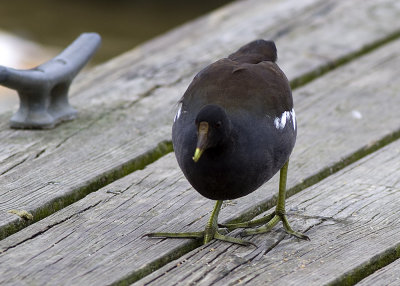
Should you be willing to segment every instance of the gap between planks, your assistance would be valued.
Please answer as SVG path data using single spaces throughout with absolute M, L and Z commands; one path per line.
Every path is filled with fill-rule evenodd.
M 400 226 L 398 201 L 400 197 L 400 166 L 398 158 L 400 154 L 400 139 L 373 153 L 337 173 L 289 199 L 287 204 L 295 205 L 297 210 L 288 211 L 296 217 L 294 227 L 306 229 L 312 238 L 310 242 L 296 241 L 296 239 L 283 239 L 285 234 L 275 230 L 267 234 L 253 236 L 251 240 L 259 245 L 256 249 L 237 246 L 215 241 L 185 255 L 179 259 L 166 265 L 133 285 L 171 285 L 175 283 L 183 285 L 316 285 L 353 285 L 372 274 L 371 278 L 365 280 L 361 285 L 373 285 L 367 281 L 378 281 L 380 273 L 373 274 L 376 270 L 388 265 L 388 281 L 380 281 L 382 285 L 395 282 L 394 269 L 399 265 L 400 251 L 400 239 L 399 234 Z M 394 266 L 389 265 L 394 261 Z
M 288 192 L 290 196 L 296 193 L 305 188 L 317 183 L 323 179 L 368 155 L 382 148 L 400 138 L 400 131 L 398 128 L 397 130 L 372 143 L 357 150 L 353 153 L 346 157 L 342 158 L 343 161 L 340 161 L 325 168 L 314 176 L 308 178 L 302 183 L 290 188 Z M 273 198 L 266 203 L 257 205 L 253 207 L 248 211 L 239 217 L 232 221 L 239 221 L 252 218 L 256 215 L 274 206 L 276 202 Z M 135 275 L 133 276 L 125 278 L 114 284 L 116 285 L 133 282 L 139 278 L 139 277 Z M 358 274 L 364 270 L 366 270 L 362 268 L 356 271 Z M 193 244 L 193 248 L 197 247 Z M 375 52 L 378 53 L 379 51 Z
M 103 196 L 106 190 L 127 190 L 119 196 L 98 206 L 103 207 L 104 212 L 99 209 L 94 213 L 97 207 L 82 213 L 83 221 L 76 216 L 29 241 L 3 252 L 3 258 L 12 261 L 21 261 L 29 252 L 25 248 L 33 247 L 30 251 L 41 251 L 36 244 L 41 243 L 48 244 L 52 235 L 57 244 L 50 243 L 58 252 L 70 247 L 90 251 L 93 246 L 96 251 L 102 251 L 97 247 L 104 242 L 96 237 L 109 219 L 117 225 L 119 229 L 107 246 L 113 248 L 106 251 L 108 259 L 121 262 L 125 266 L 120 270 L 121 264 L 109 265 L 113 270 L 103 268 L 108 263 L 102 263 L 105 254 L 100 254 L 99 261 L 88 260 L 84 254 L 74 259 L 81 260 L 81 267 L 95 267 L 80 275 L 81 279 L 99 279 L 98 283 L 106 283 L 103 279 L 112 279 L 111 274 L 118 270 L 124 278 L 113 282 L 124 284 L 132 282 L 153 271 L 171 258 L 172 253 L 183 249 L 188 250 L 187 244 L 170 240 L 162 241 L 136 240 L 128 254 L 110 246 L 119 237 L 118 232 L 124 232 L 120 244 L 125 245 L 130 235 L 138 235 L 137 231 L 156 231 L 165 226 L 165 222 L 155 223 L 155 219 L 161 219 L 167 216 L 168 222 L 182 228 L 188 225 L 194 228 L 202 227 L 209 210 L 201 209 L 203 205 L 208 205 L 205 199 L 199 198 L 190 188 L 177 167 L 171 154 L 159 160 L 142 171 L 136 172 L 125 178 L 115 182 L 91 197 Z M 345 156 L 380 138 L 390 138 L 390 134 L 399 134 L 396 109 L 399 98 L 394 92 L 398 86 L 395 80 L 398 76 L 392 69 L 392 65 L 397 66 L 399 59 L 397 41 L 359 59 L 297 90 L 295 98 L 298 102 L 299 130 L 302 129 L 289 172 L 289 186 L 294 186 L 317 170 L 324 169 L 331 162 L 340 161 Z M 241 199 L 239 205 L 227 206 L 222 213 L 229 220 L 252 207 L 255 201 L 259 202 L 272 200 L 277 189 L 266 183 L 259 191 Z M 86 227 L 95 232 L 93 240 L 88 238 L 82 241 L 68 237 L 58 243 L 65 230 L 65 223 L 77 230 L 83 228 L 83 234 L 73 234 L 79 236 L 90 233 Z M 176 213 L 172 213 L 174 205 L 182 213 L 181 204 L 187 204 L 190 200 L 190 213 L 197 212 L 202 215 L 202 219 L 193 221 L 193 216 L 177 218 Z M 122 217 L 117 213 L 111 218 L 112 205 L 128 207 L 128 212 Z M 3 245 L 14 245 L 26 234 L 22 231 L 7 239 Z M 353 118 L 350 126 L 351 110 L 356 107 L 365 115 L 360 122 Z M 148 177 L 165 167 L 163 180 L 154 182 Z M 36 267 L 47 266 L 35 264 L 35 259 L 46 261 L 45 257 L 34 256 L 32 265 L 25 265 L 33 271 Z M 17 248 L 23 251 L 24 257 L 13 260 L 13 255 L 22 255 L 15 252 Z M 136 265 L 138 259 L 151 259 L 147 264 Z M 147 203 L 152 204 L 157 197 L 157 201 L 146 214 Z M 356 128 L 361 133 L 356 136 L 348 136 Z M 145 252 L 152 250 L 157 257 L 148 257 Z M 29 277 L 47 273 L 40 271 L 31 273 Z M 380 116 L 376 106 L 387 112 Z M 313 121 L 301 120 L 302 116 L 313 119 Z M 165 160 L 171 167 L 161 165 Z M 315 103 L 323 110 L 314 109 Z M 51 270 L 55 266 L 51 264 L 46 269 Z M 380 96 L 376 97 L 376 90 L 380 90 Z M 327 114 L 334 117 L 327 121 Z M 37 227 L 33 225 L 26 232 Z M 140 250 L 133 247 L 147 247 Z M 380 74 L 379 78 L 370 76 Z M 98 221 L 100 226 L 92 225 Z M 101 262 L 102 268 L 96 267 Z M 76 243 L 84 243 L 75 247 Z M 43 251 L 39 255 L 47 255 Z M 11 266 L 19 268 L 18 264 Z M 321 138 L 323 131 L 325 135 Z
M 65 199 L 61 198 L 56 199 L 48 202 L 44 207 L 37 209 L 33 212 L 35 216 L 34 222 L 66 206 L 71 203 L 80 199 L 88 193 L 96 190 L 103 185 L 108 183 L 113 180 L 117 179 L 125 174 L 123 169 L 128 166 L 128 170 L 130 162 L 123 164 L 118 167 L 108 171 L 107 170 L 107 174 L 114 174 L 109 177 L 104 178 L 104 173 L 100 175 L 86 183 L 85 182 L 86 186 L 75 189 L 78 193 L 65 196 Z M 322 68 L 318 68 L 321 62 L 330 62 L 326 60 L 320 61 L 312 59 L 312 64 L 308 65 L 313 67 L 317 66 L 317 69 L 307 74 L 307 76 L 300 77 L 301 80 L 294 81 L 294 86 L 299 86 L 301 81 L 304 85 L 304 83 L 316 77 L 317 77 L 323 73 L 328 71 L 335 67 L 335 65 L 339 65 L 351 60 L 370 50 L 391 40 L 398 36 L 398 32 L 393 32 L 389 33 L 389 35 L 378 41 L 372 44 L 368 44 L 368 41 L 366 41 L 367 45 L 357 51 L 344 56 L 337 61 L 333 61 L 329 64 L 322 65 Z M 314 14 L 316 15 L 320 13 L 328 13 L 337 6 L 343 5 L 344 6 L 349 4 L 342 4 L 346 2 L 335 2 L 333 1 L 329 2 L 309 1 L 310 9 L 304 13 L 300 13 L 304 16 L 297 19 L 303 24 L 308 21 L 312 18 Z M 201 25 L 198 23 L 203 23 L 209 21 L 211 19 L 213 21 L 228 21 L 229 23 L 233 23 L 237 24 L 232 16 L 228 14 L 228 9 L 224 8 L 212 14 L 197 21 L 194 25 L 207 27 L 207 25 Z M 283 28 L 281 27 L 276 28 L 274 23 L 270 24 L 271 28 L 266 25 L 268 29 L 272 29 L 270 32 L 279 40 L 277 41 L 282 41 L 290 32 L 291 28 L 296 24 L 292 18 L 292 21 L 288 21 L 288 23 L 284 23 Z M 179 34 L 187 35 L 191 34 L 193 29 L 188 29 L 191 27 L 193 28 L 190 23 L 181 29 L 179 28 L 169 34 L 169 37 L 162 37 L 158 38 L 155 42 L 159 45 L 168 42 L 167 38 L 171 39 Z M 21 223 L 17 220 L 15 220 L 14 223 L 10 223 L 10 228 L 4 236 L 17 231 L 27 225 L 27 223 Z M 146 92 L 141 93 L 145 97 L 153 93 L 151 91 L 155 91 L 164 85 L 157 83 L 151 88 Z M 244 11 L 240 8 L 243 3 L 236 3 L 228 7 L 234 7 L 232 11 L 240 10 L 241 14 Z M 210 49 L 209 53 L 217 54 L 221 52 L 214 49 L 214 44 L 206 49 Z M 251 33 L 246 33 L 246 35 L 262 35 L 266 32 L 261 33 L 260 31 L 256 32 L 250 28 Z M 239 42 L 237 38 L 233 37 L 230 42 L 232 42 L 232 45 L 244 44 Z M 135 55 L 139 55 L 139 58 L 143 58 L 143 54 L 140 53 L 145 51 L 138 49 Z M 210 59 L 205 60 L 203 59 L 196 63 L 196 64 L 200 66 L 204 63 L 202 62 L 206 62 Z M 219 45 L 225 46 L 226 44 L 224 39 L 217 39 L 220 41 Z M 386 5 L 392 3 L 389 1 L 381 1 L 381 5 Z M 300 70 L 306 71 L 308 69 L 304 69 L 304 62 L 302 69 L 298 69 L 294 74 L 298 74 Z M 44 154 L 42 149 L 40 152 L 36 152 L 36 157 L 40 156 Z M 249 15 L 252 15 L 252 21 L 255 16 L 254 10 L 253 12 L 248 12 Z M 122 68 L 114 76 L 115 77 L 118 73 L 123 73 L 126 69 Z M 255 5 L 260 5 L 261 1 L 253 1 Z M 183 48 L 181 47 L 188 44 L 185 44 L 180 43 L 178 48 Z M 105 93 L 109 92 L 110 88 L 105 88 Z M 194 71 L 189 71 L 191 72 L 186 72 L 186 76 L 192 73 Z M 112 65 L 111 63 L 101 66 L 103 67 Z M 132 62 L 126 60 L 124 64 L 130 63 Z M 129 72 L 129 77 L 133 77 L 133 74 Z M 153 48 L 159 48 L 156 43 Z M 168 51 L 169 55 L 171 52 L 171 47 Z M 147 47 L 152 45 L 145 45 L 142 47 Z M 285 58 L 284 48 L 281 52 L 283 52 Z M 174 83 L 170 81 L 167 85 Z M 371 3 L 368 3 L 364 5 L 371 5 Z M 315 32 L 315 30 L 311 29 L 311 32 Z M 282 7 L 286 7 L 284 3 Z M 303 53 L 307 53 L 307 51 L 303 51 Z M 250 9 L 255 9 L 254 6 Z M 279 8 L 282 13 L 282 8 Z M 293 41 L 293 36 L 290 40 Z M 121 59 L 125 57 L 122 55 Z M 348 49 L 352 50 L 349 46 Z M 324 52 L 320 53 L 324 55 Z M 64 142 L 61 142 L 58 146 Z M 265 18 L 263 21 L 266 22 Z M 375 20 L 374 18 L 370 20 Z M 332 28 L 334 26 L 329 26 Z M 95 69 L 98 71 L 100 69 Z M 158 75 L 156 78 L 160 77 Z M 169 141 L 167 143 L 171 144 Z M 276 31 L 273 29 L 277 29 Z M 365 9 L 364 7 L 361 8 Z M 80 191 L 85 190 L 82 192 Z M 299 7 L 296 8 L 299 9 Z M 248 29 L 248 27 L 245 28 Z M 164 55 L 164 53 L 161 54 Z M 115 61 L 118 62 L 118 60 Z
M 78 189 L 73 194 L 48 202 L 47 207 L 33 212 L 34 221 L 18 220 L 6 227 L 0 229 L 0 240 L 18 231 L 31 224 L 36 222 L 61 209 L 83 198 L 90 193 L 94 192 L 107 185 L 135 171 L 143 169 L 147 165 L 173 151 L 171 141 L 165 141 L 159 143 L 157 147 L 134 159 L 104 174 L 99 178 L 85 186 Z M 388 43 L 397 39 L 400 37 L 400 31 L 396 31 L 390 35 L 363 47 L 359 50 L 328 63 L 290 81 L 293 90 L 303 86 L 325 74 L 373 51 Z M 327 168 L 314 176 L 306 179 L 304 183 L 288 190 L 287 195 L 290 196 L 317 182 L 350 164 L 356 160 L 386 145 L 399 137 L 399 133 L 395 132 L 378 141 L 374 144 L 363 148 L 339 162 Z M 271 207 L 277 202 L 272 201 L 268 204 L 259 205 L 234 221 L 238 221 L 251 218 Z M 146 95 L 149 96 L 157 89 L 162 87 L 157 87 Z M 43 149 L 36 157 L 45 151 Z

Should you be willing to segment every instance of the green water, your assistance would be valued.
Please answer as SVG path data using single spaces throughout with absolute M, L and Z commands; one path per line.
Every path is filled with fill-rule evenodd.
M 145 41 L 165 32 L 172 28 L 217 8 L 232 1 L 230 0 L 204 0 L 200 1 L 180 0 L 131 0 L 116 0 L 112 1 L 102 0 L 89 0 L 85 1 L 71 0 L 14 0 L 12 1 L 0 1 L 0 29 L 41 44 L 63 48 L 75 39 L 81 32 L 97 32 L 101 35 L 103 40 L 101 49 L 97 53 L 92 63 L 99 63 L 118 55 Z

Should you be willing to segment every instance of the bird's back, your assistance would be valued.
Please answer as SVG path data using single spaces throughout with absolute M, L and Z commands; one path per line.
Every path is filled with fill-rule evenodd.
M 229 56 L 210 65 L 197 74 L 188 88 L 181 100 L 181 106 L 175 118 L 173 129 L 173 143 L 178 162 L 189 182 L 203 195 L 212 199 L 231 199 L 243 196 L 253 191 L 266 181 L 270 179 L 283 165 L 287 161 L 294 146 L 296 135 L 296 128 L 291 91 L 287 78 L 275 62 L 277 57 L 275 45 L 270 41 L 258 40 L 248 44 Z M 191 158 L 196 147 L 196 130 L 195 119 L 200 109 L 208 104 L 215 104 L 223 107 L 232 123 L 232 143 L 229 150 L 223 150 L 222 154 L 212 154 L 218 151 L 206 152 L 198 163 L 194 163 Z

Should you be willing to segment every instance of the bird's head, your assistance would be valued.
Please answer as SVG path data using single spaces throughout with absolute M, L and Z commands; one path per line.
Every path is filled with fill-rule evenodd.
M 196 118 L 195 122 L 197 129 L 197 143 L 195 153 L 193 157 L 194 162 L 198 161 L 203 153 L 206 149 L 213 148 L 221 145 L 225 143 L 228 139 L 230 135 L 231 131 L 231 124 L 229 119 L 224 109 L 218 105 L 214 105 L 210 104 L 203 107 L 199 112 Z

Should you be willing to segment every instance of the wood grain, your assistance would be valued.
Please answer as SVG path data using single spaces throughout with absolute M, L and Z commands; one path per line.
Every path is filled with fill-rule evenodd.
M 259 248 L 249 248 L 218 242 L 214 242 L 193 251 L 139 281 L 134 285 L 347 285 L 351 285 L 372 272 L 386 260 L 400 257 L 400 220 L 398 215 L 400 208 L 398 202 L 400 198 L 400 140 L 355 163 L 315 185 L 290 198 L 287 203 L 296 209 L 296 227 L 306 231 L 311 238 L 311 242 L 299 241 L 295 238 L 285 239 L 285 234 L 275 232 L 271 240 L 271 234 L 258 235 L 251 240 L 258 244 Z M 377 283 L 383 285 L 395 282 L 391 276 L 387 282 L 384 280 Z M 365 285 L 378 285 L 374 283 Z
M 27 228 L 7 238 L 0 242 L 1 251 L 0 264 L 4 266 L 0 278 L 1 284 L 12 284 L 21 278 L 25 283 L 50 284 L 93 284 L 106 285 L 118 282 L 129 283 L 140 278 L 198 245 L 188 240 L 165 240 L 140 238 L 144 233 L 156 231 L 193 231 L 202 230 L 214 203 L 196 193 L 185 180 L 175 161 L 173 154 L 169 154 L 143 169 L 114 182 L 74 204 Z M 396 68 L 400 63 L 400 41 L 396 41 L 330 73 L 294 92 L 299 132 L 297 146 L 292 157 L 288 183 L 290 188 L 301 185 L 308 178 L 317 175 L 330 166 L 338 164 L 358 150 L 372 146 L 389 134 L 399 134 L 399 122 L 397 110 L 400 103 L 398 78 L 400 70 Z M 226 202 L 221 213 L 220 221 L 225 222 L 240 216 L 251 209 L 272 207 L 277 190 L 277 180 L 275 178 L 257 191 L 241 199 Z M 313 231 L 319 223 L 331 224 L 338 229 L 342 226 L 333 224 L 331 218 L 323 222 L 324 216 L 330 216 L 318 208 L 311 218 L 305 217 L 303 207 L 308 201 L 292 200 L 287 204 L 291 214 L 290 221 L 304 221 L 303 225 L 295 222 L 294 227 L 304 230 L 313 227 L 309 232 L 313 243 L 317 236 Z M 263 244 L 266 238 L 269 246 L 281 241 L 283 235 L 279 232 L 253 239 L 256 243 Z M 318 204 L 326 209 L 333 201 L 321 188 Z M 279 244 L 290 249 L 295 245 L 308 247 L 314 245 L 285 239 Z M 349 202 L 337 199 L 332 211 L 347 207 Z M 199 271 L 199 279 L 203 270 L 193 262 L 192 272 Z M 224 243 L 221 248 L 233 248 Z M 399 178 L 394 168 L 393 176 Z M 333 229 L 328 237 L 333 236 Z M 356 117 L 353 111 L 358 112 Z
M 386 37 L 390 37 L 400 30 L 398 0 L 341 1 L 277 1 L 251 0 L 236 2 L 168 33 L 80 76 L 71 88 L 71 103 L 80 110 L 80 118 L 50 131 L 10 130 L 7 125 L 11 112 L 0 115 L 0 187 L 1 191 L 0 206 L 0 237 L 4 237 L 27 225 L 7 210 L 20 209 L 33 213 L 34 222 L 81 198 L 104 185 L 150 163 L 170 150 L 158 144 L 170 140 L 170 127 L 177 101 L 183 93 L 194 74 L 207 64 L 230 53 L 243 44 L 255 38 L 271 38 L 277 41 L 281 65 L 290 78 L 298 77 L 309 71 L 331 63 L 340 58 Z

